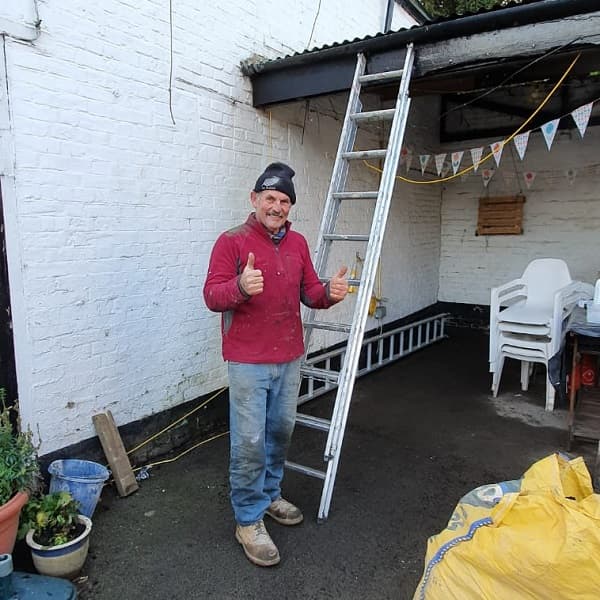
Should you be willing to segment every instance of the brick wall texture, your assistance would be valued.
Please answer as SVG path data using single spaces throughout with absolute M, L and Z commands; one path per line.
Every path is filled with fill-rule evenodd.
M 248 190 L 269 160 L 287 160 L 297 171 L 298 204 L 292 219 L 313 245 L 337 144 L 344 103 L 320 113 L 302 103 L 281 114 L 251 108 L 251 83 L 240 74 L 239 63 L 253 56 L 273 58 L 327 43 L 376 33 L 382 28 L 386 3 L 336 2 L 255 0 L 215 3 L 181 0 L 173 3 L 171 39 L 169 4 L 158 0 L 109 0 L 97 3 L 39 0 L 40 37 L 31 44 L 10 36 L 4 38 L 0 101 L 0 160 L 21 413 L 24 425 L 31 427 L 44 454 L 94 436 L 91 415 L 110 408 L 119 426 L 214 391 L 226 383 L 226 370 L 220 355 L 219 317 L 205 309 L 201 294 L 210 248 L 219 233 L 244 219 L 249 211 Z M 432 223 L 431 255 L 419 283 L 401 286 L 401 297 L 390 313 L 405 314 L 436 298 L 438 218 L 434 202 L 427 217 Z M 408 277 L 413 261 L 421 261 L 420 219 L 413 199 L 405 198 L 395 219 L 405 221 L 402 239 L 389 240 L 391 250 L 414 244 L 400 266 Z M 360 226 L 369 216 L 357 209 L 352 217 Z M 355 178 L 372 183 L 376 177 L 366 171 Z M 322 347 L 335 340 L 323 338 L 315 342 Z M 395 283 L 384 291 L 394 297 Z
M 168 3 L 156 0 L 96 2 L 40 0 L 41 35 L 31 44 L 6 36 L 0 70 L 0 164 L 21 414 L 41 443 L 41 455 L 95 436 L 91 415 L 109 409 L 120 426 L 209 393 L 228 383 L 220 351 L 219 316 L 206 310 L 201 294 L 210 251 L 218 233 L 243 221 L 250 210 L 249 190 L 268 161 L 283 160 L 295 167 L 298 200 L 290 218 L 314 248 L 345 107 L 344 95 L 258 110 L 251 106 L 251 83 L 240 74 L 239 63 L 251 57 L 275 57 L 381 30 L 387 3 L 253 0 L 213 3 L 179 0 L 173 4 L 171 39 Z M 549 153 L 540 134 L 532 134 L 524 163 L 505 152 L 501 166 L 486 191 L 478 174 L 441 185 L 419 185 L 397 182 L 381 259 L 381 291 L 387 310 L 385 324 L 438 301 L 488 303 L 490 287 L 519 275 L 530 259 L 541 256 L 565 257 L 574 277 L 594 282 L 598 275 L 597 249 L 600 220 L 598 149 L 600 133 L 591 128 L 582 141 L 577 133 L 559 133 Z M 523 236 L 475 236 L 478 197 L 520 192 L 517 182 L 525 169 L 539 172 L 526 200 Z M 415 153 L 410 175 L 418 177 L 418 153 L 439 151 L 436 98 L 414 99 L 405 140 Z M 338 230 L 362 234 L 369 228 L 371 207 L 350 202 L 340 215 Z M 353 166 L 349 176 L 352 189 L 377 189 L 377 174 L 361 163 Z M 332 253 L 329 272 L 364 255 L 364 247 L 348 245 Z M 356 297 L 322 315 L 329 320 L 348 321 Z M 315 335 L 313 351 L 340 340 L 333 334 Z M 358 138 L 362 147 L 378 147 L 378 133 Z M 569 167 L 578 171 L 571 183 L 564 174 Z M 517 172 L 517 178 L 502 177 L 503 170 Z M 368 329 L 382 324 L 370 318 Z

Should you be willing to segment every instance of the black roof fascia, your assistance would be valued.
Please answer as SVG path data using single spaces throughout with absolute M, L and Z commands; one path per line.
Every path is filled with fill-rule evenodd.
M 430 23 L 422 26 L 344 43 L 265 62 L 242 66 L 242 72 L 251 78 L 253 89 L 253 105 L 257 107 L 346 90 L 350 88 L 357 54 L 363 52 L 371 55 L 379 53 L 386 54 L 396 51 L 403 55 L 407 44 L 428 44 L 459 37 L 564 18 L 575 15 L 598 11 L 599 7 L 598 0 L 541 0 L 536 2 L 485 12 L 445 21 Z M 414 73 L 418 77 L 418 62 Z

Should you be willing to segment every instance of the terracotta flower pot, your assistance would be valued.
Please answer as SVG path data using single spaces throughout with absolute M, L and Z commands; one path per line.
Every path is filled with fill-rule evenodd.
M 82 568 L 87 556 L 89 547 L 89 536 L 92 526 L 92 521 L 87 517 L 80 514 L 77 518 L 85 527 L 84 531 L 76 538 L 64 544 L 53 546 L 43 546 L 37 543 L 33 539 L 34 530 L 30 530 L 26 536 L 26 543 L 30 547 L 34 566 L 40 574 L 69 579 L 75 577 Z
M 21 510 L 27 502 L 29 497 L 26 492 L 18 492 L 6 503 L 0 507 L 0 554 L 11 554 L 14 548 L 19 522 Z

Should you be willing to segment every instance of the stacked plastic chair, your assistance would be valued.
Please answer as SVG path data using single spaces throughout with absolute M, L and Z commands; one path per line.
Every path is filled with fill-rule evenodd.
M 547 374 L 548 360 L 558 352 L 561 346 L 564 322 L 580 299 L 589 299 L 593 294 L 593 285 L 572 280 L 567 264 L 562 259 L 544 258 L 534 260 L 527 266 L 521 277 L 492 289 L 490 308 L 490 343 L 489 358 L 493 396 L 497 396 L 505 359 L 509 358 L 521 361 L 521 387 L 524 391 L 528 389 L 530 375 L 534 363 L 545 364 Z M 550 412 L 554 409 L 555 391 L 547 376 L 545 408 Z

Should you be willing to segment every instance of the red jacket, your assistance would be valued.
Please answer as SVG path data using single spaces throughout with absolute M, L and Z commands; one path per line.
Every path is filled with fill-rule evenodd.
M 204 296 L 206 304 L 211 311 L 222 312 L 222 347 L 224 360 L 246 363 L 276 363 L 289 362 L 304 354 L 303 333 L 300 310 L 300 302 L 312 308 L 327 308 L 335 303 L 328 298 L 327 289 L 320 281 L 314 269 L 306 240 L 302 235 L 290 230 L 290 222 L 286 223 L 287 232 L 277 245 L 268 232 L 256 219 L 252 212 L 245 223 L 220 235 L 212 250 L 207 278 L 204 287 Z M 255 254 L 255 268 L 261 270 L 264 280 L 264 289 L 262 293 L 248 298 L 238 288 L 239 277 L 246 264 L 249 251 Z

